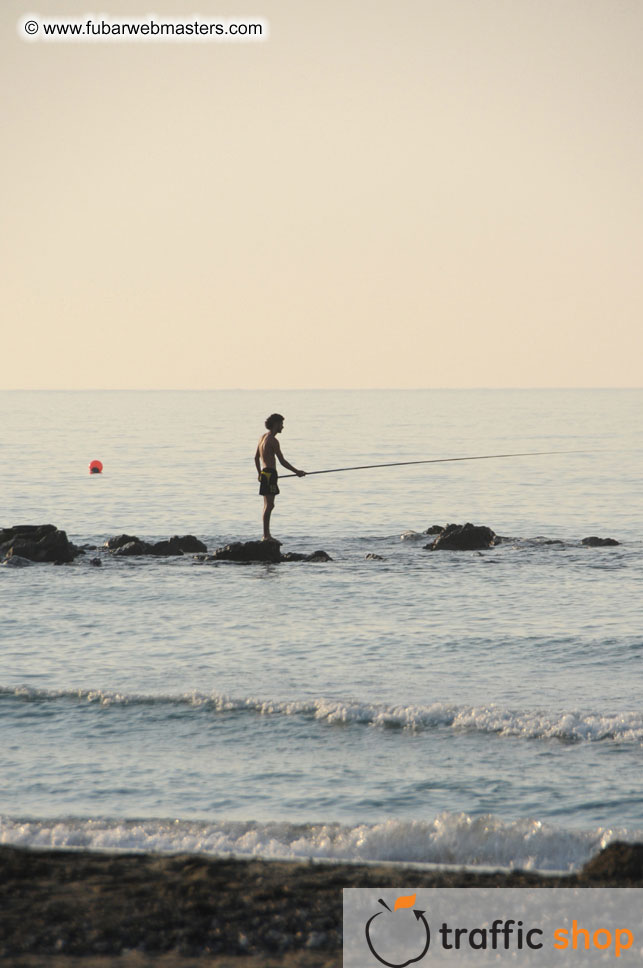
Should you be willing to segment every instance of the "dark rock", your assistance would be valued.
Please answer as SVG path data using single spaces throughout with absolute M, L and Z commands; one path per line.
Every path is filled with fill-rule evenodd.
M 321 562 L 332 561 L 331 557 L 323 550 L 318 550 L 310 554 L 306 554 L 294 552 L 281 553 L 281 543 L 277 541 L 252 541 L 233 543 L 218 549 L 213 554 L 195 556 L 196 560 L 205 561 L 234 561 L 243 563 L 256 562 L 280 563 L 295 562 Z
M 157 542 L 150 546 L 150 554 L 161 557 L 177 556 L 181 556 L 184 554 L 178 545 L 177 539 L 172 538 Z
M 0 546 L 10 539 L 18 535 L 31 537 L 35 540 L 38 540 L 47 533 L 51 533 L 57 530 L 56 526 L 48 524 L 46 525 L 27 525 L 13 526 L 9 528 L 0 529 Z
M 152 554 L 152 546 L 149 544 L 138 539 L 134 539 L 126 543 L 118 546 L 112 553 L 116 556 L 136 556 Z
M 207 552 L 207 546 L 193 535 L 175 536 L 167 540 L 158 542 L 153 545 L 151 553 L 158 556 L 170 556 L 201 552 Z
M 136 536 L 132 536 L 125 534 L 120 534 L 122 535 L 111 537 L 105 541 L 104 546 L 110 550 L 114 551 L 123 546 L 132 542 L 138 542 L 141 540 Z
M 148 554 L 158 556 L 179 556 L 185 554 L 207 551 L 207 546 L 193 535 L 175 536 L 169 539 L 153 543 L 146 542 L 135 536 L 123 534 L 109 538 L 103 545 L 114 553 L 121 555 L 143 555 Z
M 333 560 L 324 550 L 318 550 L 307 556 L 307 560 L 313 562 L 328 562 Z
M 495 533 L 489 528 L 485 526 L 476 526 L 469 523 L 463 525 L 449 524 L 430 545 L 424 546 L 428 550 L 477 550 L 492 547 L 495 542 Z
M 203 552 L 207 551 L 207 546 L 193 535 L 185 535 L 178 538 L 183 553 Z
M 427 528 L 424 534 L 431 535 L 436 535 L 441 533 L 444 529 L 444 527 L 440 525 L 434 525 L 428 528 Z
M 643 843 L 628 843 L 616 841 L 610 844 L 584 866 L 581 873 L 583 879 L 615 880 L 621 883 L 626 882 L 643 882 Z
M 4 555 L 7 559 L 16 556 L 38 562 L 50 562 L 62 564 L 71 562 L 81 552 L 68 539 L 66 533 L 51 525 L 26 525 L 4 529 L 0 534 L 0 555 Z
M 90 559 L 89 564 L 96 567 L 102 567 L 102 562 L 100 558 L 97 557 L 95 558 Z
M 277 563 L 281 561 L 280 543 L 276 541 L 251 541 L 232 543 L 216 550 L 210 557 L 210 560 L 225 560 L 241 562 L 266 562 Z
M 365 555 L 365 560 L 382 561 L 385 559 L 381 556 L 377 554 L 373 553 L 369 553 Z
M 57 531 L 56 526 L 50 525 L 35 526 L 31 525 L 24 525 L 5 528 L 0 531 L 0 554 L 7 553 L 16 540 L 30 540 L 35 542 L 39 541 L 44 537 Z
M 283 562 L 298 562 L 302 561 L 309 562 L 323 562 L 332 561 L 332 559 L 324 550 L 318 550 L 310 554 L 306 554 L 291 552 L 283 554 L 280 559 Z
M 8 567 L 20 568 L 30 566 L 35 563 L 31 561 L 18 555 L 11 555 L 11 557 L 6 558 L 1 564 Z
M 595 536 L 590 536 L 582 539 L 581 544 L 585 546 L 593 547 L 606 546 L 616 546 L 620 544 L 620 542 L 612 538 L 602 538 Z

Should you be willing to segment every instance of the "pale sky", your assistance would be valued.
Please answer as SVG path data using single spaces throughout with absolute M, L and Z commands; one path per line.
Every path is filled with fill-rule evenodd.
M 643 341 L 643 2 L 636 0 L 251 0 L 2 0 L 2 234 L 3 302 L 0 347 L 2 388 L 195 388 L 642 386 Z M 269 23 L 270 38 L 260 43 L 52 43 L 24 40 L 18 26 L 25 16 L 99 15 L 259 19 Z

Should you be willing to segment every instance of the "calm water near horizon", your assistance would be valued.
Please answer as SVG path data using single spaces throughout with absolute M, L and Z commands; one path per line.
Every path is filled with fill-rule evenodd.
M 2 480 L 0 524 L 54 523 L 75 542 L 97 544 L 122 531 L 151 541 L 191 532 L 213 549 L 228 542 L 260 537 L 260 505 L 253 456 L 264 418 L 273 411 L 284 413 L 283 454 L 305 471 L 399 461 L 557 450 L 554 455 L 396 467 L 283 480 L 272 524 L 286 551 L 327 550 L 333 562 L 242 566 L 183 559 L 114 558 L 101 549 L 67 566 L 0 567 L 0 842 L 288 856 L 575 868 L 610 838 L 643 839 L 643 639 L 642 390 L 156 391 L 0 392 Z M 430 553 L 422 532 L 433 523 L 485 523 L 508 540 L 485 552 Z M 617 538 L 617 547 L 587 548 L 580 543 L 588 535 Z M 94 457 L 104 461 L 104 474 L 89 476 L 87 467 Z

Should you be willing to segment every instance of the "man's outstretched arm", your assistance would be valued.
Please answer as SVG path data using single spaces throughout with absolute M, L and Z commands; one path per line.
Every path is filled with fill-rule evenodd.
M 299 477 L 306 476 L 306 471 L 299 470 L 292 465 L 284 458 L 280 447 L 278 443 L 275 448 L 275 453 L 280 463 L 289 470 Z

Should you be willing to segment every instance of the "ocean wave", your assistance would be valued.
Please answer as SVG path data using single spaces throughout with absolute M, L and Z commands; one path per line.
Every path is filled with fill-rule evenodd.
M 450 729 L 456 732 L 476 732 L 529 739 L 555 739 L 567 742 L 586 742 L 609 741 L 643 744 L 643 711 L 629 711 L 617 713 L 583 711 L 519 710 L 508 709 L 495 704 L 472 706 L 436 702 L 429 705 L 380 704 L 357 701 L 320 698 L 293 701 L 264 699 L 255 697 L 237 698 L 219 694 L 203 694 L 195 691 L 178 695 L 131 694 L 99 689 L 44 690 L 26 686 L 14 687 L 0 687 L 0 703 L 9 700 L 40 703 L 57 702 L 73 702 L 81 705 L 118 706 L 170 706 L 210 714 L 247 713 L 263 716 L 289 716 L 306 718 L 333 726 L 363 725 L 372 727 L 405 730 L 416 733 L 441 728 Z
M 213 823 L 173 820 L 116 820 L 92 819 L 27 820 L 0 817 L 0 843 L 35 848 L 82 849 L 163 853 L 185 853 L 248 857 L 328 860 L 354 862 L 381 862 L 496 867 L 515 869 L 569 871 L 577 870 L 592 856 L 613 840 L 643 841 L 643 831 L 600 827 L 589 830 L 567 830 L 532 819 L 509 822 L 492 815 L 473 817 L 467 814 L 442 813 L 431 821 L 397 821 L 349 826 L 337 824 L 297 824 L 282 822 L 221 821 Z

